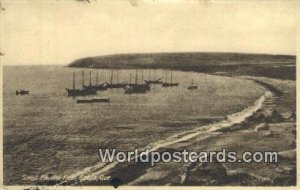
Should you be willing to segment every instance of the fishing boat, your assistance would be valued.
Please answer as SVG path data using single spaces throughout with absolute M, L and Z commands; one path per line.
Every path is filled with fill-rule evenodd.
M 130 76 L 130 83 L 127 85 L 126 85 L 124 89 L 125 89 L 125 94 L 132 94 L 141 93 L 145 93 L 150 90 L 150 84 L 145 83 L 141 84 L 138 84 L 138 78 L 137 71 L 136 69 L 135 83 L 133 84 L 131 84 L 131 73 Z M 143 79 L 143 72 L 142 74 L 142 81 Z
M 152 79 L 151 81 L 150 73 L 150 69 L 148 75 L 148 80 L 145 80 L 145 83 L 150 84 L 162 84 L 163 83 L 162 78 L 155 79 L 156 78 L 155 75 L 155 70 L 154 73 L 154 79 Z
M 107 83 L 102 83 L 104 84 L 99 84 L 95 86 L 96 90 L 101 91 L 107 90 L 108 88 L 107 87 Z
M 95 89 L 97 91 L 102 91 L 107 90 L 107 83 L 105 83 L 99 84 L 98 76 L 98 72 L 97 71 L 96 80 L 96 84 L 94 85 L 92 85 L 91 78 L 92 78 L 91 75 L 91 70 L 90 73 L 90 78 L 89 78 L 90 80 L 89 85 L 86 86 L 85 84 L 84 87 L 86 89 Z
M 194 90 L 198 89 L 198 86 L 193 83 L 193 79 L 191 85 L 188 86 L 188 90 Z
M 16 95 L 28 95 L 30 91 L 26 90 L 19 90 L 21 91 L 16 91 Z
M 82 89 L 76 89 L 75 86 L 75 71 L 73 74 L 73 87 L 72 89 L 66 88 L 67 94 L 67 96 L 71 96 L 73 97 L 77 96 L 81 96 L 96 95 L 97 94 L 97 90 L 93 88 L 85 88 L 84 81 L 84 71 L 82 71 Z
M 111 72 L 110 83 L 108 83 L 106 84 L 106 88 L 112 88 L 110 89 L 117 88 L 125 88 L 126 84 L 127 86 L 126 81 L 122 82 L 123 83 L 119 83 L 119 71 L 118 69 L 117 76 L 117 83 L 113 83 L 113 75 L 114 77 L 113 69 Z
M 110 89 L 119 88 L 125 88 L 126 84 L 127 86 L 126 82 L 122 82 L 124 83 L 112 84 L 107 84 L 106 88 L 112 88 Z
M 177 86 L 180 84 L 178 83 L 162 83 L 162 87 L 172 87 Z
M 125 88 L 125 94 L 129 94 L 142 93 L 146 93 L 149 89 L 149 87 L 144 84 L 139 84 L 135 85 L 127 86 Z
M 172 87 L 177 86 L 180 84 L 178 83 L 173 83 L 172 78 L 173 80 L 172 74 L 172 70 L 171 72 L 171 79 L 170 83 L 166 82 L 164 82 L 162 83 L 162 87 Z M 167 82 L 167 71 L 166 73 L 166 78 L 165 76 Z
M 109 83 L 106 82 L 99 84 L 98 73 L 97 71 L 96 80 L 96 85 L 95 85 L 97 90 L 102 91 L 107 90 L 107 84 Z
M 94 98 L 90 99 L 77 99 L 77 102 L 78 104 L 83 103 L 106 103 L 110 102 L 110 98 Z
M 163 82 L 160 77 L 159 79 L 149 80 L 145 80 L 145 83 L 150 84 L 162 84 Z

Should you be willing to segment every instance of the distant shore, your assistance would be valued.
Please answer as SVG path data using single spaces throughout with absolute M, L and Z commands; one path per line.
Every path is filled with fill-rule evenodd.
M 202 53 L 193 52 L 189 53 L 157 53 L 135 54 L 120 54 L 104 56 L 90 57 L 79 59 L 69 64 L 69 67 L 109 69 L 165 69 L 200 72 L 210 74 L 229 76 L 253 76 L 273 78 L 277 79 L 294 80 L 296 79 L 296 56 L 286 55 L 249 54 L 237 53 Z

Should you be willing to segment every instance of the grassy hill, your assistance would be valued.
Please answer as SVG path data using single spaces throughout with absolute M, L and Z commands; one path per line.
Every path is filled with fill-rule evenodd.
M 260 76 L 274 78 L 296 80 L 296 56 L 282 55 L 253 54 L 233 53 L 200 53 L 192 52 L 190 53 L 155 53 L 133 54 L 120 54 L 85 58 L 76 60 L 69 65 L 69 67 L 94 68 L 113 68 L 117 69 L 128 68 L 149 68 L 154 69 L 158 68 L 200 72 L 212 74 L 231 76 L 241 75 Z

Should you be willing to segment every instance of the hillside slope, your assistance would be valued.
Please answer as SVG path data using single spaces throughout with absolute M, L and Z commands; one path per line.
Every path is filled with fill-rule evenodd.
M 192 71 L 223 75 L 231 76 L 234 75 L 238 75 L 261 76 L 273 78 L 296 80 L 296 57 L 287 55 L 277 55 L 255 54 L 229 53 L 147 53 L 145 54 L 120 54 L 85 58 L 76 60 L 69 65 L 69 67 L 94 68 L 150 68 L 154 69 L 158 68 L 165 69 L 170 69 L 186 71 Z

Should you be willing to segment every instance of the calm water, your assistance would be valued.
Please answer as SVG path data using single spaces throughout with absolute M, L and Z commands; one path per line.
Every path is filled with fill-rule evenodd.
M 169 88 L 162 88 L 158 85 L 153 86 L 148 94 L 125 95 L 123 89 L 108 90 L 98 93 L 97 97 L 111 97 L 111 103 L 95 104 L 76 104 L 76 100 L 66 96 L 65 88 L 72 88 L 72 74 L 75 70 L 77 79 L 76 86 L 81 87 L 81 69 L 77 69 L 55 66 L 22 66 L 18 67 L 4 67 L 4 173 L 5 183 L 22 183 L 22 174 L 35 175 L 52 173 L 58 175 L 69 174 L 98 162 L 98 148 L 118 148 L 118 150 L 127 150 L 146 146 L 148 144 L 186 130 L 201 126 L 201 117 L 221 117 L 241 110 L 251 104 L 263 93 L 263 89 L 257 86 L 253 86 L 252 82 L 224 77 L 195 73 L 173 72 L 173 81 L 181 83 L 179 87 Z M 97 70 L 100 82 L 109 81 L 111 71 L 92 69 L 93 75 L 92 81 L 94 84 Z M 143 70 L 143 79 L 158 77 L 165 78 L 165 71 L 159 70 Z M 129 75 L 135 76 L 135 70 L 120 70 L 119 81 L 129 81 Z M 15 96 L 15 90 L 26 89 L 30 90 L 30 96 Z M 193 79 L 200 89 L 188 92 L 187 87 Z M 86 69 L 86 84 L 88 84 L 89 76 L 89 70 Z M 140 69 L 138 78 L 141 82 L 142 73 Z M 114 80 L 116 83 L 116 71 Z M 167 79 L 170 80 L 170 72 Z

